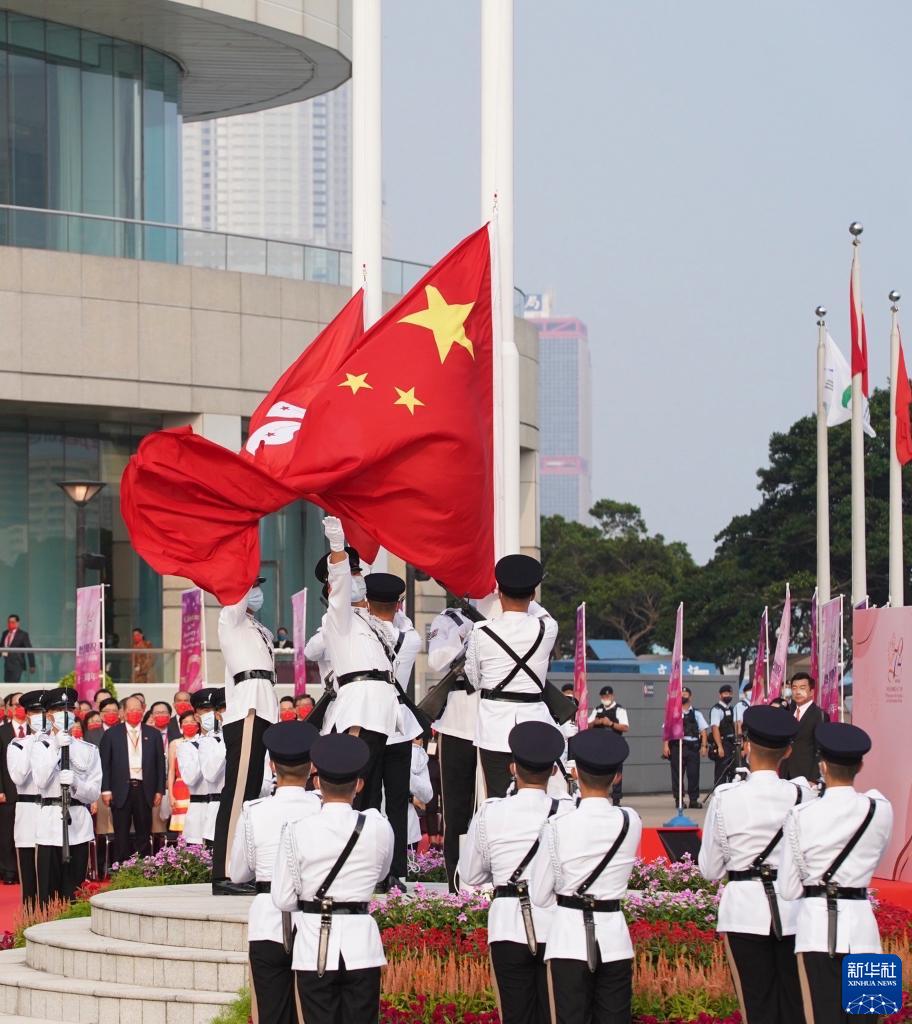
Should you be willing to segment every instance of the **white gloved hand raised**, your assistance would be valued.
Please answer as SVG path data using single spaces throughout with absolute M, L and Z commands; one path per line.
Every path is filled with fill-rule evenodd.
M 339 518 L 331 516 L 326 516 L 322 522 L 325 535 L 333 552 L 340 552 L 344 550 L 345 546 L 345 537 L 341 522 Z
M 68 747 L 71 743 L 71 736 L 64 731 L 56 732 L 56 741 L 59 748 Z
M 72 770 L 60 770 L 58 777 L 58 781 L 61 786 L 72 786 L 74 781 L 74 774 Z

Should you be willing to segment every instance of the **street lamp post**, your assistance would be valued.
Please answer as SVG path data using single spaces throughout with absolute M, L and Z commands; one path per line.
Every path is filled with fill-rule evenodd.
M 85 586 L 86 556 L 86 532 L 85 509 L 89 502 L 106 486 L 105 482 L 72 480 L 57 483 L 76 508 L 76 584 L 77 588 Z

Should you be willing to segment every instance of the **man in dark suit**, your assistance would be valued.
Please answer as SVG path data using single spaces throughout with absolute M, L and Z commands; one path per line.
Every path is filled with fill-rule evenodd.
M 21 693 L 12 693 L 4 699 L 5 718 L 0 727 L 0 877 L 5 884 L 15 884 L 18 880 L 18 873 L 14 838 L 15 808 L 18 789 L 9 774 L 7 763 L 7 748 L 21 727 L 25 733 L 25 727 L 12 721 L 13 709 L 18 702 Z
M 781 765 L 781 776 L 786 779 L 804 777 L 812 784 L 816 783 L 819 777 L 819 767 L 814 732 L 817 725 L 828 720 L 828 716 L 814 701 L 816 683 L 807 672 L 798 672 L 791 678 L 792 702 L 787 711 L 800 721 L 798 732 L 792 742 L 792 753 Z
M 160 731 L 142 724 L 142 705 L 138 698 L 131 696 L 123 701 L 124 721 L 111 727 L 103 736 L 100 746 L 102 769 L 102 801 L 112 809 L 114 836 L 113 860 L 121 862 L 131 856 L 130 841 L 131 824 L 135 835 L 136 852 L 143 856 L 151 853 L 152 808 L 160 804 L 165 790 L 166 778 L 165 761 Z
M 29 650 L 32 646 L 29 634 L 20 627 L 20 617 L 16 614 L 12 614 L 8 617 L 7 628 L 0 638 L 0 652 L 4 661 L 4 681 L 10 683 L 19 682 L 27 663 L 30 673 L 37 671 L 34 654 Z M 18 653 L 25 650 L 28 653 Z

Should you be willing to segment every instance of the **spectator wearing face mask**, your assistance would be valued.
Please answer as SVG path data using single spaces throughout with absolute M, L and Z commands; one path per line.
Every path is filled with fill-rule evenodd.
M 173 698 L 174 706 L 174 711 L 170 719 L 167 731 L 168 740 L 179 739 L 182 735 L 180 723 L 180 718 L 187 712 L 193 710 L 193 706 L 191 702 L 191 696 L 190 691 L 180 690 L 175 693 Z
M 306 720 L 315 705 L 314 699 L 309 694 L 303 694 L 295 698 L 294 704 L 297 716 L 300 720 Z
M 161 738 L 167 773 L 168 760 L 169 736 L 169 726 L 172 719 L 172 708 L 167 702 L 161 701 L 154 703 L 144 717 L 143 724 L 150 726 L 158 732 Z M 169 799 L 165 798 L 158 807 L 153 807 L 152 816 L 152 841 L 153 853 L 157 853 L 164 844 L 171 829 L 169 823 L 172 807 Z M 166 797 L 170 796 L 170 786 L 166 791 Z
M 283 626 L 278 628 L 276 636 L 275 645 L 275 649 L 293 649 L 293 644 L 289 636 L 287 628 Z
M 294 698 L 289 696 L 285 696 L 280 699 L 279 706 L 279 721 L 293 721 L 298 717 L 295 708 Z

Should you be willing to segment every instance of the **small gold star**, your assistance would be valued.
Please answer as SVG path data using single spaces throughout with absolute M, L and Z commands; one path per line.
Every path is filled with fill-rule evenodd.
M 349 387 L 353 394 L 357 394 L 360 389 L 372 389 L 372 386 L 366 382 L 367 373 L 357 375 L 346 372 L 346 380 L 340 383 L 338 387 Z
M 457 304 L 448 304 L 438 289 L 433 286 L 425 286 L 427 308 L 413 313 L 403 318 L 399 322 L 421 326 L 431 331 L 437 346 L 441 364 L 445 361 L 454 344 L 462 346 L 474 360 L 473 343 L 466 335 L 464 324 L 475 303 Z
M 415 396 L 415 387 L 405 390 L 395 387 L 395 389 L 399 397 L 394 403 L 394 405 L 401 405 L 407 407 L 410 413 L 414 415 L 415 406 L 424 406 L 424 403 Z

